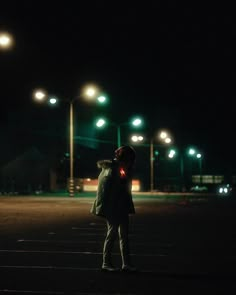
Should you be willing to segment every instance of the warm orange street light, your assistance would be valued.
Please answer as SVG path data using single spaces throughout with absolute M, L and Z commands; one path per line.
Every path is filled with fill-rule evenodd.
M 14 41 L 12 35 L 10 33 L 6 32 L 2 32 L 4 31 L 0 32 L 0 50 L 6 50 L 10 49 L 13 45 Z

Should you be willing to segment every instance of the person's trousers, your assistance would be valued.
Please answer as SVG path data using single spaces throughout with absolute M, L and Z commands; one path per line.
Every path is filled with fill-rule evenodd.
M 112 252 L 116 239 L 119 238 L 119 243 L 122 262 L 122 265 L 130 265 L 130 259 L 129 238 L 129 216 L 125 216 L 118 221 L 115 221 L 107 220 L 107 232 L 106 237 L 104 242 L 103 253 L 103 265 L 112 265 Z

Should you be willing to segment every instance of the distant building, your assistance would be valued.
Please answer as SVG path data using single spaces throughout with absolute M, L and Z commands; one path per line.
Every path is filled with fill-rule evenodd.
M 48 159 L 37 149 L 33 147 L 17 157 L 5 165 L 0 169 L 0 191 L 10 193 L 30 193 L 34 191 L 43 190 L 47 190 L 49 187 L 49 177 L 50 165 Z

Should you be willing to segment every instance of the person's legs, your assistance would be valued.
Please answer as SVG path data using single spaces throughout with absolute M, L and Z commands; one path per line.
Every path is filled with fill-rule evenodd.
M 113 266 L 112 265 L 112 261 L 111 257 L 114 244 L 118 234 L 118 226 L 117 224 L 110 221 L 107 221 L 107 232 L 106 237 L 104 242 L 103 251 L 103 262 L 102 267 L 103 269 L 112 270 Z
M 121 221 L 119 227 L 119 233 L 120 249 L 122 261 L 122 270 L 125 271 L 137 271 L 137 269 L 133 266 L 132 265 L 130 255 L 129 236 L 129 216 L 125 216 Z
M 124 216 L 121 220 L 118 231 L 119 233 L 120 250 L 121 254 L 122 262 L 122 268 L 126 267 L 124 266 L 129 266 L 131 265 L 130 256 L 129 237 L 129 218 L 128 216 Z

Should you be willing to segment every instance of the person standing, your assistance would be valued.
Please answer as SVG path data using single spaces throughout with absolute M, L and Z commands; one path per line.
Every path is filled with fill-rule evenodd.
M 133 170 L 136 158 L 135 150 L 130 146 L 122 146 L 115 150 L 115 157 L 111 160 L 101 160 L 97 162 L 97 166 L 101 169 L 98 179 L 98 187 L 96 197 L 91 209 L 92 214 L 105 218 L 107 225 L 107 230 L 103 248 L 103 257 L 102 270 L 107 271 L 116 271 L 117 269 L 113 267 L 112 258 L 112 251 L 116 240 L 119 239 L 119 243 L 122 263 L 122 271 L 136 271 L 136 268 L 132 266 L 130 257 L 129 236 L 129 214 L 135 214 L 135 210 L 132 198 L 132 182 Z

